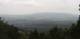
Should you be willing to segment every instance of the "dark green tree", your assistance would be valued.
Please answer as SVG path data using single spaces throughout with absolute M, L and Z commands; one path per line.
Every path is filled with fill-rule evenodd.
M 80 15 L 76 25 L 73 25 L 73 27 L 71 27 L 71 35 L 73 39 L 80 39 Z
M 48 38 L 44 35 L 46 34 L 42 32 L 41 34 L 40 32 L 40 37 L 38 38 L 43 39 Z
M 29 38 L 30 39 L 39 39 L 39 34 L 36 28 L 33 32 L 31 31 Z
M 9 25 L 8 23 L 3 20 L 2 19 L 0 16 L 0 39 L 20 39 L 20 35 L 22 35 L 17 31 L 19 31 L 18 28 L 13 26 L 14 25 Z
M 55 27 L 49 31 L 50 37 L 51 35 L 50 39 L 64 39 L 63 36 L 63 32 L 61 28 Z

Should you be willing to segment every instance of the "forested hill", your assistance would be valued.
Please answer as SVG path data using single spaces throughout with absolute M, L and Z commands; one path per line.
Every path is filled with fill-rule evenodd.
M 15 27 L 12 25 L 7 24 L 7 22 L 5 22 L 5 21 L 1 19 L 1 16 L 0 19 L 0 39 L 24 39 L 24 33 L 20 32 L 19 31 L 17 27 Z M 25 36 L 25 38 L 26 38 L 26 37 Z
M 41 33 L 36 30 L 38 29 L 34 29 L 34 31 L 30 31 L 30 32 L 22 30 L 21 30 L 17 28 L 12 25 L 7 24 L 7 22 L 3 22 L 5 21 L 0 18 L 0 39 L 80 39 L 80 17 L 79 15 L 79 19 L 76 24 L 71 24 L 73 25 L 69 28 L 61 29 L 63 28 L 58 28 L 57 26 L 52 28 L 50 28 L 52 29 L 47 32 L 41 32 Z

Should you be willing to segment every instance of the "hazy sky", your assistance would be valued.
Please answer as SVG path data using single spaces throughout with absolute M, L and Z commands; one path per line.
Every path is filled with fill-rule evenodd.
M 5 14 L 14 15 L 27 14 L 31 14 L 41 12 L 55 12 L 62 13 L 60 12 L 65 13 L 78 13 L 78 7 L 79 9 L 78 5 L 80 2 L 80 0 L 0 0 L 0 14 Z

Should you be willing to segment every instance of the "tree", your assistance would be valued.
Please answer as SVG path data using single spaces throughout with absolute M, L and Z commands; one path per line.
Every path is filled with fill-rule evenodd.
M 63 30 L 61 28 L 55 27 L 53 28 L 49 31 L 51 38 L 49 39 L 63 39 Z
M 45 33 L 41 32 L 43 33 L 40 33 L 40 39 L 45 39 L 46 37 L 45 38 Z
M 39 34 L 36 28 L 33 32 L 31 30 L 30 34 L 29 39 L 39 39 Z
M 76 25 L 71 25 L 74 26 L 70 28 L 71 33 L 70 31 L 70 33 L 73 39 L 80 39 L 80 17 L 79 15 L 79 20 L 78 20 Z
M 21 33 L 17 32 L 19 31 L 17 27 L 14 27 L 14 25 L 9 25 L 8 23 L 4 22 L 5 21 L 1 19 L 1 16 L 0 19 L 0 39 L 20 39 L 21 35 L 20 37 Z M 24 38 L 23 37 L 23 39 L 24 39 Z

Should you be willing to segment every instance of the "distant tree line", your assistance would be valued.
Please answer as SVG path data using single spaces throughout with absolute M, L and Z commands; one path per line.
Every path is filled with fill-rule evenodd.
M 71 24 L 73 25 L 69 28 L 61 29 L 63 28 L 58 28 L 57 26 L 52 28 L 52 29 L 47 32 L 38 32 L 36 28 L 34 31 L 30 31 L 29 33 L 26 31 L 19 30 L 16 26 L 15 28 L 14 25 L 9 25 L 7 22 L 3 22 L 5 21 L 1 19 L 1 16 L 0 19 L 0 39 L 80 39 L 80 15 L 79 18 L 76 24 Z
M 39 33 L 37 30 L 37 29 L 30 33 L 29 38 L 27 39 L 80 39 L 80 15 L 79 18 L 77 22 L 77 24 L 71 24 L 73 25 L 69 28 L 61 29 L 63 28 L 58 28 L 57 26 L 52 28 L 49 32 L 45 32 Z

